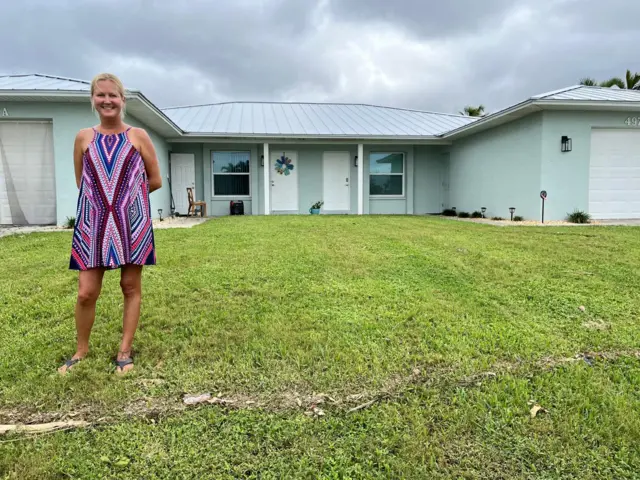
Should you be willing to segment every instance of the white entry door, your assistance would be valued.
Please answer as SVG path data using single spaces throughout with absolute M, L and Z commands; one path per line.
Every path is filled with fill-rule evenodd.
M 271 186 L 271 210 L 275 212 L 298 212 L 299 208 L 298 193 L 298 161 L 297 152 L 288 151 L 280 152 L 271 152 L 270 172 Z
M 0 122 L 0 224 L 30 225 L 55 224 L 57 215 L 56 200 L 55 173 L 52 126 L 52 122 L 38 122 L 22 121 L 20 122 Z
M 193 188 L 194 196 L 194 200 L 196 199 L 195 182 L 195 155 L 188 153 L 171 153 L 171 181 L 172 193 L 174 200 L 176 213 L 186 215 L 189 207 L 187 189 L 189 187 Z
M 589 184 L 589 213 L 596 219 L 633 219 L 640 218 L 640 130 L 610 129 L 592 130 Z
M 323 159 L 323 199 L 324 203 L 323 208 L 327 211 L 350 211 L 350 154 L 347 152 L 324 152 Z

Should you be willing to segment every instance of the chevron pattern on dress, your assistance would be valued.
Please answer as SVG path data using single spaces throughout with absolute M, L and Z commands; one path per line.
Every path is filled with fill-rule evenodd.
M 83 157 L 83 173 L 78 199 L 70 263 L 70 269 L 85 270 L 92 268 L 102 268 L 113 269 L 129 264 L 140 265 L 156 265 L 154 236 L 152 224 L 147 175 L 142 157 L 130 141 L 128 135 L 128 130 L 119 134 L 101 134 L 94 129 L 94 137 Z

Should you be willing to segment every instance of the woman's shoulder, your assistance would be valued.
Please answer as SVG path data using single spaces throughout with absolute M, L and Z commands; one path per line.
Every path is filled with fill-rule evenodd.
M 127 129 L 127 132 L 129 140 L 134 146 L 134 147 L 140 151 L 151 141 L 148 133 L 145 128 L 129 126 Z
M 84 138 L 88 136 L 93 137 L 95 131 L 95 127 L 90 127 L 86 128 L 83 128 L 78 131 L 76 135 L 76 138 Z
M 141 127 L 127 126 L 127 131 L 129 135 L 133 135 L 139 138 L 147 138 L 149 135 L 146 130 L 146 129 Z
M 76 135 L 75 140 L 76 145 L 82 149 L 82 151 L 86 150 L 86 149 L 93 139 L 95 132 L 94 127 L 90 127 L 88 128 L 84 128 L 79 130 Z

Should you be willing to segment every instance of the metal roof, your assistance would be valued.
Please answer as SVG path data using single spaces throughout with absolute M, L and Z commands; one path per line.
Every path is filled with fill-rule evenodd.
M 597 111 L 605 110 L 632 111 L 640 107 L 640 91 L 623 89 L 579 85 L 545 93 L 531 97 L 523 102 L 511 106 L 485 116 L 471 125 L 463 126 L 445 133 L 442 138 L 449 139 L 455 139 L 501 125 L 525 116 L 542 108 L 547 109 L 574 109 Z
M 640 91 L 578 85 L 530 97 L 523 102 L 483 117 L 474 117 L 362 104 L 257 102 L 236 102 L 157 109 L 140 91 L 128 89 L 127 97 L 131 99 L 130 112 L 163 134 L 175 138 L 190 136 L 341 138 L 378 138 L 398 140 L 453 138 L 513 120 L 527 114 L 535 106 L 546 108 L 584 108 L 597 109 L 616 108 L 631 109 L 640 104 Z M 91 82 L 64 77 L 39 74 L 20 75 L 0 75 L 0 100 L 26 101 L 30 100 L 49 101 L 86 101 Z
M 545 93 L 531 97 L 535 100 L 581 101 L 640 102 L 640 90 L 629 90 L 623 89 L 579 85 L 559 90 Z
M 476 118 L 395 108 L 356 104 L 281 103 L 271 102 L 234 102 L 230 103 L 168 108 L 161 110 L 184 131 L 197 134 L 265 136 L 295 136 L 378 137 L 432 137 L 473 122 Z
M 51 91 L 55 90 L 62 91 L 88 91 L 90 88 L 90 82 L 62 77 L 37 74 L 26 74 L 24 75 L 4 75 L 0 76 L 0 90 L 44 90 Z

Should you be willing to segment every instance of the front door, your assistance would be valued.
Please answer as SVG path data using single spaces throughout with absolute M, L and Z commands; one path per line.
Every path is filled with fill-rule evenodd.
M 298 212 L 299 208 L 298 193 L 298 161 L 297 152 L 288 151 L 280 152 L 271 152 L 270 172 L 271 188 L 271 208 L 273 212 Z
M 347 152 L 324 152 L 323 159 L 323 206 L 326 211 L 350 211 L 350 154 Z
M 189 187 L 193 188 L 194 194 L 194 200 L 196 199 L 195 184 L 195 155 L 188 153 L 171 153 L 171 189 L 174 200 L 176 213 L 186 215 L 189 207 L 187 189 Z

